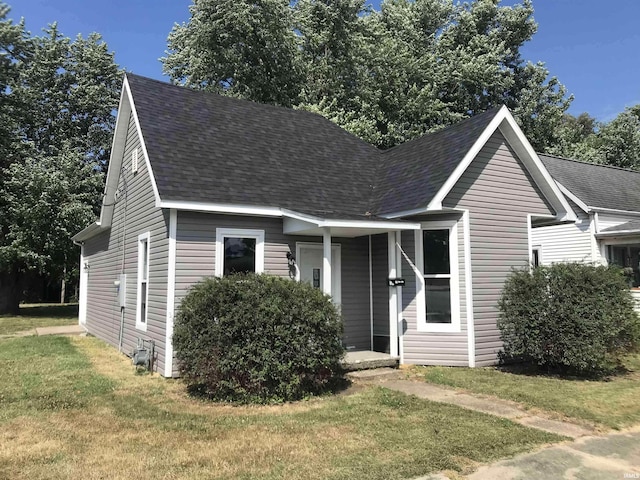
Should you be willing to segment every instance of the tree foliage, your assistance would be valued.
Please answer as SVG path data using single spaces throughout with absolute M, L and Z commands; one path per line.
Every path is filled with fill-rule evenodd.
M 559 141 L 548 149 L 549 153 L 599 164 L 611 165 L 629 169 L 640 170 L 640 105 L 627 108 L 612 120 L 608 122 L 599 122 L 585 113 L 577 117 L 566 114 L 560 126 L 559 133 Z
M 9 7 L 0 5 L 0 188 L 0 313 L 16 310 L 26 280 L 33 275 L 46 274 L 53 279 L 66 280 L 77 265 L 77 248 L 71 242 L 71 235 L 94 219 L 100 202 L 104 171 L 107 166 L 121 81 L 121 73 L 101 37 L 96 34 L 71 40 L 60 33 L 55 23 L 49 26 L 41 36 L 33 36 L 25 30 L 24 22 L 15 23 L 8 18 Z
M 537 29 L 530 0 L 513 7 L 501 6 L 499 0 L 476 0 L 462 5 L 446 0 L 383 0 L 379 12 L 366 7 L 363 0 L 263 0 L 259 1 L 193 0 L 190 22 L 175 26 L 168 39 L 169 51 L 163 60 L 165 70 L 175 82 L 262 102 L 293 106 L 319 112 L 353 133 L 374 144 L 387 148 L 504 103 L 515 112 L 534 147 L 544 149 L 556 141 L 557 128 L 571 100 L 563 85 L 550 76 L 543 64 L 526 62 L 519 51 Z

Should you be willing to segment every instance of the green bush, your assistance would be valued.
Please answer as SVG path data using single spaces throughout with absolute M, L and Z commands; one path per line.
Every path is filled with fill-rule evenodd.
M 514 271 L 506 281 L 499 304 L 500 314 L 498 324 L 504 346 L 500 356 L 502 362 L 523 361 L 537 367 L 562 373 L 583 376 L 597 376 L 610 373 L 619 365 L 620 356 L 637 347 L 640 336 L 638 318 L 633 309 L 633 302 L 624 274 L 619 268 L 573 263 L 561 263 L 552 265 Z
M 341 377 L 340 360 L 344 353 L 342 342 L 342 322 L 339 312 L 328 296 L 307 284 L 273 276 L 250 274 L 207 279 L 195 285 L 183 300 L 176 316 L 173 340 L 181 374 L 193 391 L 217 400 L 260 403 L 295 400 L 331 389 Z

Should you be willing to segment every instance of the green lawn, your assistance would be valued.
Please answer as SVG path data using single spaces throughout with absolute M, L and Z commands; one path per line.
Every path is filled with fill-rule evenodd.
M 472 392 L 490 395 L 518 402 L 527 407 L 539 409 L 580 420 L 613 428 L 621 428 L 640 423 L 640 354 L 626 357 L 625 365 L 629 372 L 600 381 L 564 379 L 552 376 L 510 373 L 496 368 L 476 368 L 418 367 L 413 370 L 421 378 L 429 382 L 454 387 Z
M 432 403 L 377 387 L 365 387 L 336 396 L 276 406 L 231 406 L 204 402 L 187 396 L 183 383 L 146 375 L 136 375 L 128 359 L 93 337 L 23 337 L 0 339 L 0 478 L 24 479 L 101 478 L 119 479 L 142 478 L 290 479 L 406 479 L 441 470 L 467 472 L 479 463 L 513 455 L 563 438 L 524 427 L 502 419 L 443 404 Z
M 0 315 L 0 335 L 10 335 L 19 332 L 31 330 L 35 328 L 50 326 L 56 326 L 77 324 L 78 320 L 78 304 L 33 304 L 29 305 L 21 305 L 19 315 Z

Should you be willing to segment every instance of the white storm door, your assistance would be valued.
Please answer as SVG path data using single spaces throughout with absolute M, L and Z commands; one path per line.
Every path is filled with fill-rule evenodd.
M 323 248 L 322 244 L 305 243 L 297 243 L 297 250 L 296 255 L 299 274 L 299 280 L 309 283 L 316 288 L 322 289 L 323 261 Z M 340 245 L 332 245 L 331 262 L 331 287 L 332 297 L 335 304 L 341 305 L 341 252 Z

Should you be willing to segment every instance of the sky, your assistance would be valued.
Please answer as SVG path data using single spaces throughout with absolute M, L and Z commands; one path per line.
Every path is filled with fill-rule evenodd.
M 539 25 L 538 31 L 521 51 L 524 58 L 533 62 L 543 61 L 551 75 L 557 77 L 575 98 L 569 110 L 574 115 L 586 112 L 602 121 L 609 121 L 628 106 L 640 104 L 640 30 L 637 25 L 640 17 L 640 1 L 636 0 L 533 0 L 534 17 Z M 47 24 L 57 21 L 60 33 L 74 38 L 78 33 L 85 36 L 94 31 L 102 35 L 110 50 L 115 52 L 116 62 L 128 71 L 154 78 L 168 80 L 162 74 L 162 67 L 159 58 L 165 55 L 167 36 L 174 24 L 188 21 L 190 0 L 3 0 L 11 6 L 10 18 L 17 21 L 24 16 L 27 29 L 38 35 Z M 513 5 L 517 0 L 503 0 L 502 5 Z M 375 9 L 379 7 L 379 0 L 370 2 Z

